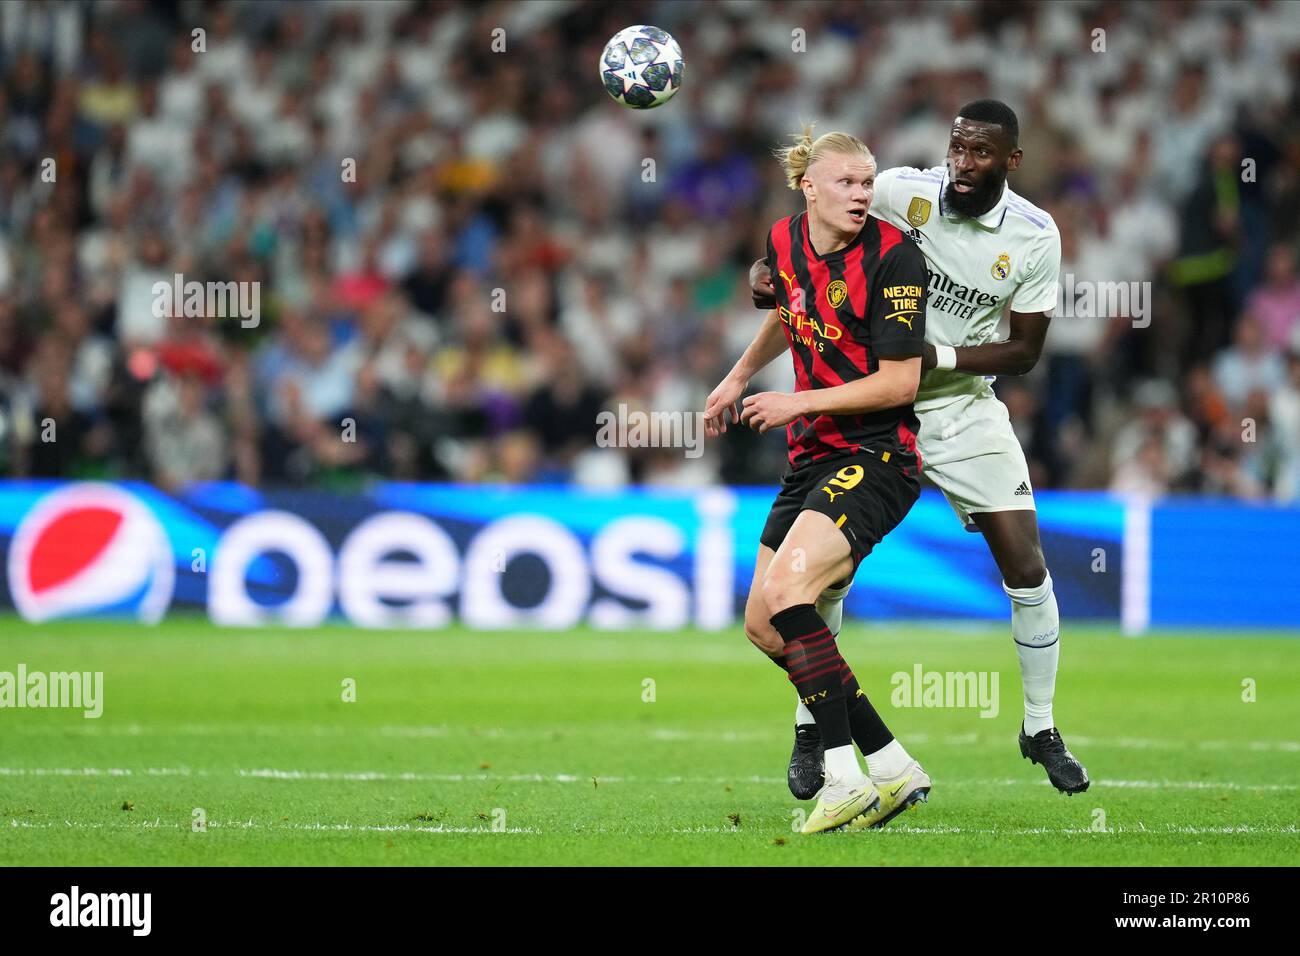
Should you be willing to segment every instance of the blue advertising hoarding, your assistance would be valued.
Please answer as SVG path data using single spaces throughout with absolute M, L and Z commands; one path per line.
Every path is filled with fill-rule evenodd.
M 724 628 L 738 624 L 773 489 L 589 491 L 575 488 L 382 484 L 353 495 L 301 490 L 263 491 L 228 483 L 205 484 L 172 495 L 142 483 L 77 483 L 0 481 L 0 607 L 36 621 L 75 615 L 126 614 L 151 622 L 179 609 L 205 613 L 216 623 L 246 627 L 274 623 L 309 626 L 333 619 L 371 627 L 441 628 L 456 621 L 478 628 Z M 1300 510 L 1189 500 L 1147 505 L 1096 493 L 1042 492 L 1037 501 L 1045 551 L 1063 617 L 1116 622 L 1132 633 L 1160 624 L 1294 626 L 1300 621 L 1300 571 L 1293 559 L 1300 536 Z M 940 495 L 928 490 L 905 520 L 861 566 L 847 605 L 848 614 L 865 619 L 1007 619 L 1007 600 L 981 535 L 964 530 Z

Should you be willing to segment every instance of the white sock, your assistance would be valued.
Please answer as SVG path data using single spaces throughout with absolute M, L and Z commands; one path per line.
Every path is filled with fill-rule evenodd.
M 869 773 L 874 780 L 888 780 L 898 776 L 904 771 L 912 759 L 903 747 L 900 742 L 895 739 L 881 749 L 871 754 L 866 757 Z
M 1059 613 L 1049 572 L 1038 587 L 1018 589 L 1002 586 L 1012 601 L 1012 634 L 1019 658 L 1024 696 L 1024 730 L 1029 737 L 1054 726 L 1052 705 L 1059 658 Z
M 851 587 L 851 583 L 839 588 L 828 588 L 823 591 L 815 605 L 817 612 L 822 618 L 833 636 L 838 637 L 842 623 L 843 600 Z M 800 701 L 796 708 L 796 726 L 816 724 L 811 711 Z
M 825 750 L 824 755 L 826 775 L 829 781 L 843 782 L 856 779 L 864 776 L 852 745 L 845 745 Z
M 838 637 L 842 627 L 843 607 L 844 600 L 851 587 L 851 582 L 838 588 L 828 587 L 820 595 L 815 605 L 816 610 L 825 622 L 832 635 Z
M 815 720 L 809 708 L 801 700 L 797 703 L 795 720 L 796 726 L 815 725 Z

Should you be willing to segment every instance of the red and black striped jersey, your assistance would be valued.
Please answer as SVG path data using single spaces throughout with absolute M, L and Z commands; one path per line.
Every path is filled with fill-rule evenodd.
M 806 212 L 776 222 L 767 235 L 767 263 L 772 274 L 781 321 L 792 352 L 797 391 L 838 386 L 877 372 L 880 360 L 913 357 L 922 355 L 928 278 L 924 256 L 914 242 L 893 225 L 869 216 L 858 236 L 844 249 L 818 256 L 809 238 Z M 786 427 L 791 469 L 864 451 L 889 452 L 888 461 L 915 475 L 922 466 L 915 447 L 919 423 L 911 404 L 859 414 L 797 418 Z

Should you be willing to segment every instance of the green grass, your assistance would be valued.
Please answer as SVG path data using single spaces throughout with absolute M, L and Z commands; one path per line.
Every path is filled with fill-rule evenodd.
M 1300 642 L 1292 635 L 1171 634 L 1131 641 L 1102 628 L 1066 625 L 1057 698 L 1057 722 L 1095 781 L 1089 793 L 1069 798 L 1055 792 L 1016 749 L 1021 694 L 1014 650 L 1004 629 L 847 626 L 841 646 L 890 725 L 936 781 L 931 802 L 881 831 L 802 837 L 791 830 L 795 802 L 784 786 L 793 698 L 788 682 L 738 634 L 369 632 L 345 629 L 241 631 L 180 618 L 155 628 L 81 621 L 39 627 L 0 618 L 0 670 L 103 670 L 105 713 L 96 721 L 67 710 L 0 710 L 0 865 L 454 864 L 939 865 L 1293 865 L 1300 856 Z M 919 662 L 929 671 L 998 670 L 1001 712 L 987 720 L 974 710 L 893 708 L 888 677 Z M 356 679 L 357 702 L 341 701 L 343 679 Z M 1243 678 L 1256 680 L 1258 701 L 1242 702 Z M 206 833 L 190 828 L 195 807 L 206 813 Z M 642 701 L 645 678 L 654 680 L 654 702 Z M 1091 831 L 1100 809 L 1109 832 Z M 502 811 L 506 832 L 492 830 Z

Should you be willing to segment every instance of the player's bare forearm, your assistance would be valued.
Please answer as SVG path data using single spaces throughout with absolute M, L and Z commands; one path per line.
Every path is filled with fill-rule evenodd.
M 1010 337 L 1005 341 L 955 348 L 955 370 L 974 375 L 1023 375 L 1033 369 L 1041 354 L 1050 318 L 1044 313 L 1013 313 L 1011 317 Z M 938 367 L 939 356 L 936 346 L 926 342 L 923 359 L 923 368 L 927 370 Z
M 919 383 L 921 368 L 921 357 L 890 360 L 882 359 L 876 373 L 835 387 L 808 390 L 797 393 L 805 416 L 861 414 L 882 409 L 893 408 L 909 404 L 914 400 Z
M 764 392 L 744 398 L 740 422 L 761 432 L 786 425 L 798 418 L 813 418 L 823 415 L 850 415 L 906 405 L 913 401 L 919 382 L 921 367 L 921 357 L 882 361 L 876 373 L 841 385 L 822 389 L 812 389 L 793 393 Z
M 747 382 L 756 374 L 787 350 L 788 346 L 784 333 L 781 329 L 777 311 L 773 309 L 768 313 L 754 339 L 732 369 L 730 376 Z
M 1033 368 L 1039 356 L 1039 351 L 1025 348 L 1025 343 L 1006 341 L 974 346 L 955 348 L 956 358 L 955 370 L 974 375 L 1024 375 Z M 934 346 L 927 344 L 928 359 L 926 369 L 937 367 Z
M 706 437 L 716 437 L 726 432 L 728 418 L 735 423 L 741 420 L 739 401 L 753 375 L 763 368 L 786 349 L 787 345 L 784 334 L 780 328 L 776 311 L 768 314 L 751 344 L 723 380 L 708 397 L 704 413 Z

